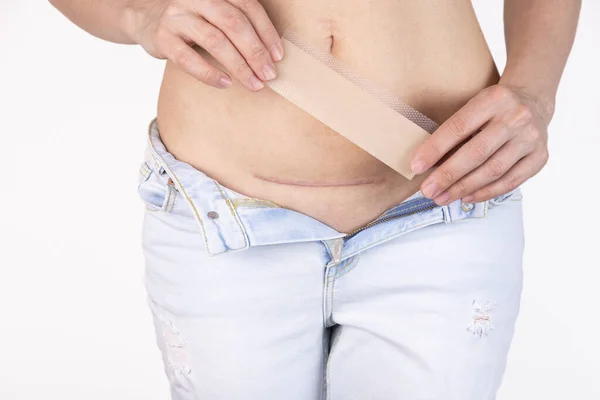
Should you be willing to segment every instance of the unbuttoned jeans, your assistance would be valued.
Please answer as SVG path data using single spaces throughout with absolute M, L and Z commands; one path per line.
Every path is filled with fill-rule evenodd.
M 520 305 L 524 241 L 521 188 L 487 201 L 470 204 L 457 200 L 441 207 L 417 192 L 353 234 L 340 232 L 314 218 L 263 199 L 252 198 L 232 190 L 170 154 L 162 144 L 155 118 L 150 124 L 147 153 L 140 171 L 139 193 L 146 206 L 142 240 L 146 264 L 144 280 L 155 325 L 156 334 L 173 400 L 369 400 L 493 400 L 502 379 Z

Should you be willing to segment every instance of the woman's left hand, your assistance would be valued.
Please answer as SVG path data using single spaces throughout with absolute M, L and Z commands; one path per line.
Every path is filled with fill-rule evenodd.
M 511 191 L 539 172 L 548 161 L 548 136 L 547 129 L 553 114 L 553 109 L 544 105 L 520 89 L 501 84 L 497 84 L 484 89 L 441 125 L 425 142 L 421 144 L 413 155 L 411 167 L 416 174 L 421 173 L 433 166 L 460 143 L 469 139 L 429 175 L 421 184 L 421 193 L 428 198 L 433 198 L 437 204 L 444 205 L 460 198 L 466 203 L 473 203 L 487 200 Z

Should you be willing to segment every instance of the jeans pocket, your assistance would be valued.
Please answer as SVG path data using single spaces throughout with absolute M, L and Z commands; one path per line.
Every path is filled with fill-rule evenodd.
M 158 170 L 146 161 L 144 161 L 140 169 L 140 178 L 138 182 L 138 193 L 149 211 L 157 211 L 172 212 L 177 195 L 177 191 L 171 179 L 161 166 Z

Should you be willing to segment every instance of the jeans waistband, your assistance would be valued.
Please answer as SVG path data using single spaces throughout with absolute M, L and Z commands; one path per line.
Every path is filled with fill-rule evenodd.
M 239 251 L 255 246 L 292 242 L 323 241 L 331 254 L 333 243 L 342 241 L 343 252 L 340 261 L 368 248 L 419 228 L 436 223 L 450 223 L 468 218 L 482 218 L 486 216 L 489 208 L 520 194 L 520 188 L 491 200 L 468 204 L 459 199 L 440 207 L 418 191 L 402 202 L 389 209 L 358 232 L 351 235 L 337 230 L 305 214 L 279 206 L 268 200 L 250 197 L 235 191 L 188 164 L 178 160 L 167 151 L 160 138 L 157 121 L 155 117 L 148 127 L 148 144 L 145 161 L 147 166 L 158 174 L 168 174 L 173 186 L 185 200 L 185 207 L 179 208 L 180 212 L 196 219 L 201 228 L 207 253 L 212 256 L 230 251 Z

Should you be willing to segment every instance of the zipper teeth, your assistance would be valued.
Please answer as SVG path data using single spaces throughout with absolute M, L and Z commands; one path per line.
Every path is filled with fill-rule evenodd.
M 344 237 L 347 239 L 361 231 L 377 224 L 391 220 L 407 216 L 438 207 L 438 205 L 434 203 L 435 204 L 430 204 L 421 208 L 397 215 L 391 217 L 387 217 L 377 221 L 368 224 L 362 227 L 357 229 Z

